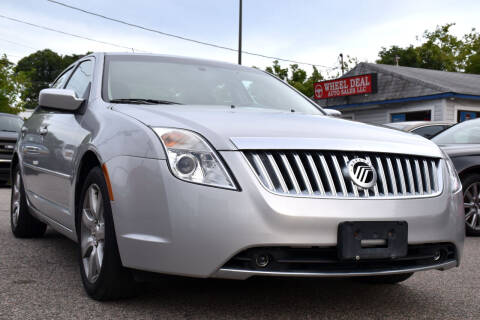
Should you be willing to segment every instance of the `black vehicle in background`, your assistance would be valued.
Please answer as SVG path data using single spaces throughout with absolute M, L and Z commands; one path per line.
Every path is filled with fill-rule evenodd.
M 432 140 L 436 143 L 450 156 L 462 182 L 464 197 L 465 217 L 467 234 L 480 236 L 480 141 L 480 119 L 470 120 L 455 125 L 433 137 Z
M 0 185 L 4 185 L 9 181 L 10 177 L 10 168 L 11 160 L 17 139 L 20 132 L 23 124 L 23 120 L 18 116 L 4 113 L 0 113 Z

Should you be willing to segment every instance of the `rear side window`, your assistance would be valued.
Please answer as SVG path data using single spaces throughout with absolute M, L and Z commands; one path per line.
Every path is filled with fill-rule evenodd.
M 71 68 L 66 71 L 55 81 L 51 87 L 52 88 L 56 88 L 60 89 L 63 88 L 71 73 L 73 69 L 74 68 Z
M 443 130 L 444 130 L 444 126 L 438 125 L 436 126 L 431 126 L 423 127 L 413 130 L 412 131 L 412 132 L 420 135 L 426 138 L 430 138 L 438 133 Z
M 75 70 L 66 87 L 66 89 L 70 89 L 74 91 L 79 98 L 87 98 L 86 96 L 88 87 L 91 82 L 92 78 L 93 70 L 93 61 L 87 60 L 88 61 L 81 62 Z

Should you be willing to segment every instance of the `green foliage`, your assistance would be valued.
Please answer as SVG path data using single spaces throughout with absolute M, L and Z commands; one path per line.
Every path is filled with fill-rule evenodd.
M 49 49 L 44 49 L 21 59 L 14 68 L 15 74 L 20 75 L 28 79 L 28 83 L 22 92 L 21 98 L 25 103 L 25 108 L 33 109 L 37 106 L 38 95 L 41 90 L 48 87 L 64 69 L 84 55 L 77 55 L 75 54 L 62 56 Z
M 0 112 L 16 114 L 23 111 L 23 104 L 20 99 L 20 93 L 27 83 L 25 78 L 21 75 L 16 75 L 13 71 L 13 63 L 9 61 L 4 54 L 0 59 Z
M 307 75 L 307 72 L 299 67 L 297 64 L 290 65 L 290 68 L 282 68 L 277 60 L 275 60 L 272 66 L 265 69 L 268 72 L 287 82 L 298 90 L 304 94 L 309 97 L 313 97 L 314 93 L 314 83 L 320 81 L 324 79 L 323 77 L 316 67 L 313 67 L 313 71 L 309 78 Z
M 417 46 L 411 45 L 404 48 L 397 46 L 392 46 L 388 49 L 384 47 L 379 51 L 379 59 L 375 62 L 385 64 L 396 64 L 396 57 L 399 57 L 399 65 L 413 67 L 456 72 L 463 71 L 471 73 L 480 73 L 479 59 L 480 49 L 480 34 L 473 29 L 470 34 L 465 34 L 461 39 L 451 33 L 451 28 L 456 24 L 450 23 L 442 26 L 437 26 L 434 31 L 425 31 L 422 37 L 423 43 Z

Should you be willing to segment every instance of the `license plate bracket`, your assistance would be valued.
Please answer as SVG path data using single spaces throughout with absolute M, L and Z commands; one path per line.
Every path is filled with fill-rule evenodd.
M 408 249 L 408 223 L 405 221 L 347 221 L 339 224 L 338 229 L 338 239 L 337 243 L 338 257 L 343 260 L 384 259 L 392 259 L 406 256 Z

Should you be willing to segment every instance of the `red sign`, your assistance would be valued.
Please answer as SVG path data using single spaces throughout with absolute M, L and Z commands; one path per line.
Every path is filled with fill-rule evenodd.
M 376 93 L 377 89 L 377 74 L 368 74 L 348 77 L 320 82 L 314 83 L 314 99 L 322 99 L 338 97 L 371 93 Z

